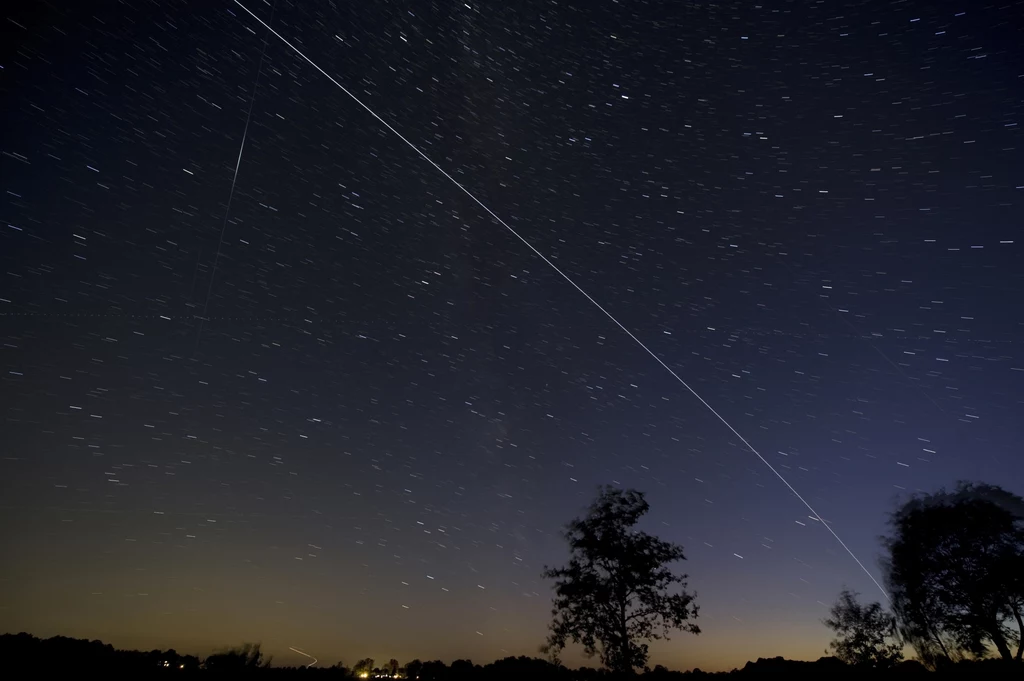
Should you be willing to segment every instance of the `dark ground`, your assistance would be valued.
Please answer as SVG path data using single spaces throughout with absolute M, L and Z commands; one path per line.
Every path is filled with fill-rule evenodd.
M 277 678 L 288 676 L 347 679 L 358 678 L 347 667 L 336 665 L 311 669 L 252 665 L 253 657 L 236 653 L 209 657 L 204 660 L 170 650 L 139 651 L 119 650 L 100 641 L 59 637 L 40 639 L 25 633 L 0 635 L 0 659 L 6 672 L 19 675 L 61 672 L 77 672 L 83 675 L 131 675 L 136 678 L 152 674 L 163 676 L 236 674 L 241 673 L 267 675 Z M 670 671 L 658 666 L 635 677 L 648 681 L 667 681 L 684 678 L 723 677 L 750 679 L 917 679 L 1024 679 L 1024 663 L 1006 664 L 997 660 L 963 662 L 938 672 L 929 671 L 915 661 L 906 661 L 896 668 L 884 671 L 853 669 L 835 658 L 825 657 L 813 662 L 780 659 L 759 659 L 731 672 L 708 673 L 697 670 L 682 672 Z M 553 665 L 540 658 L 510 657 L 484 665 L 458 660 L 449 665 L 439 662 L 425 662 L 419 675 L 419 681 L 613 681 L 618 677 L 601 670 L 586 668 L 575 670 Z

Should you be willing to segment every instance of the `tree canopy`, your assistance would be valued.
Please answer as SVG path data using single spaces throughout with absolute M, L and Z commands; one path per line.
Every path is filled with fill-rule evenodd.
M 902 636 L 914 646 L 922 660 L 934 664 L 940 660 L 987 656 L 992 648 L 1005 660 L 1021 660 L 1024 640 L 1024 500 L 996 486 L 961 482 L 955 490 L 914 496 L 894 512 L 890 519 L 891 534 L 883 539 L 889 555 L 882 563 Z
M 669 568 L 670 563 L 685 560 L 683 547 L 659 539 L 634 528 L 650 508 L 642 492 L 603 487 L 585 517 L 570 522 L 565 533 L 570 550 L 570 561 L 565 567 L 545 569 L 543 576 L 556 581 L 550 630 L 546 650 L 556 654 L 570 641 L 582 645 L 587 655 L 598 654 L 606 667 L 615 672 L 630 673 L 645 666 L 648 658 L 647 641 L 666 638 L 673 628 L 699 635 L 700 629 L 689 620 L 697 618 L 698 608 L 694 603 L 695 595 L 686 591 L 686 575 L 676 575 Z
M 886 612 L 878 601 L 863 606 L 857 599 L 857 593 L 844 589 L 830 611 L 830 616 L 823 622 L 837 634 L 828 648 L 844 663 L 868 669 L 889 669 L 903 660 L 902 645 L 899 639 L 894 616 Z
M 246 643 L 239 647 L 211 655 L 206 658 L 204 665 L 208 670 L 237 672 L 269 667 L 271 659 L 264 657 L 259 643 L 253 644 Z
M 356 662 L 352 669 L 355 674 L 371 673 L 374 668 L 374 658 L 364 658 Z

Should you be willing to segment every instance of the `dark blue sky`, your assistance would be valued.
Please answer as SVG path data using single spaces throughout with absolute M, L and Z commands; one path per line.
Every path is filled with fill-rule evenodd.
M 656 645 L 651 664 L 724 670 L 760 656 L 818 657 L 829 638 L 819 620 L 844 585 L 880 599 L 868 576 L 762 461 L 658 363 L 505 228 L 235 2 L 36 4 L 4 17 L 2 51 L 4 228 L 0 230 L 3 427 L 0 629 L 103 638 L 119 645 L 197 650 L 256 639 L 285 662 L 293 645 L 326 660 L 493 657 L 535 653 L 545 634 L 551 595 L 539 572 L 566 557 L 558 529 L 588 503 L 600 483 L 647 491 L 652 508 L 645 527 L 685 546 L 703 634 Z M 1021 49 L 1013 25 L 1022 3 L 882 2 L 789 3 L 323 3 L 250 0 L 246 6 L 441 166 L 627 326 L 775 467 L 877 576 L 878 537 L 896 500 L 967 478 L 1024 490 L 1020 446 L 1024 376 L 1021 253 Z

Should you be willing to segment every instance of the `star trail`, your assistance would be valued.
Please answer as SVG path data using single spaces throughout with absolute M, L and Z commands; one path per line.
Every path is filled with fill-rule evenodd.
M 1024 493 L 1021 223 L 1021 4 L 727 2 L 432 2 L 181 1 L 29 4 L 4 14 L 0 348 L 3 405 L 0 629 L 108 640 L 118 646 L 203 651 L 248 640 L 296 666 L 362 658 L 490 659 L 536 652 L 545 635 L 552 594 L 540 571 L 566 558 L 560 530 L 605 484 L 645 490 L 652 507 L 643 528 L 684 546 L 703 633 L 652 645 L 652 662 L 675 668 L 728 669 L 760 656 L 817 659 L 830 638 L 821 620 L 842 587 L 884 600 L 875 577 L 886 513 L 909 494 L 970 478 Z

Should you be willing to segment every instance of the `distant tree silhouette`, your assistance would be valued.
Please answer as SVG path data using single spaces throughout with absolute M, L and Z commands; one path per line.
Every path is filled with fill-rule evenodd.
M 667 637 L 672 628 L 699 634 L 699 628 L 689 621 L 699 613 L 692 594 L 686 591 L 686 575 L 674 575 L 667 565 L 685 559 L 683 548 L 635 529 L 636 522 L 650 510 L 644 494 L 638 491 L 603 487 L 585 517 L 575 519 L 568 525 L 565 536 L 570 548 L 570 562 L 563 568 L 545 568 L 543 576 L 556 582 L 547 652 L 557 653 L 570 641 L 582 645 L 587 655 L 598 654 L 607 668 L 618 673 L 630 674 L 647 663 L 648 641 Z
M 858 602 L 856 593 L 844 589 L 831 608 L 829 617 L 823 621 L 837 636 L 830 644 L 829 648 L 843 663 L 870 669 L 889 669 L 903 660 L 902 645 L 897 632 L 895 617 L 885 611 L 877 601 L 864 606 Z
M 890 556 L 882 563 L 902 635 L 914 646 L 922 660 L 934 667 L 968 655 L 983 658 L 993 646 L 1002 659 L 1021 661 L 1024 640 L 1024 499 L 995 486 L 975 483 L 960 483 L 954 491 L 914 496 L 894 512 L 890 519 L 891 534 L 883 539 Z
M 212 654 L 205 659 L 204 665 L 207 670 L 231 672 L 247 671 L 256 669 L 270 667 L 270 658 L 265 659 L 260 649 L 260 643 L 252 644 L 247 643 L 237 648 L 218 653 Z
M 809 679 L 813 681 L 858 678 L 877 678 L 878 671 L 867 672 L 868 676 L 863 672 L 859 674 L 851 667 L 834 657 L 823 657 L 815 661 L 806 661 L 788 660 L 781 657 L 759 658 L 755 661 L 749 662 L 737 673 L 742 678 L 763 678 L 790 681 Z
M 611 673 L 608 669 L 596 669 L 589 667 L 581 667 L 572 675 L 579 681 L 596 681 L 605 679 L 609 677 Z
M 44 639 L 40 639 L 23 632 L 18 634 L 0 634 L 0 659 L 4 673 L 12 678 L 19 678 L 39 675 L 39 669 L 44 668 L 49 673 L 62 672 L 61 676 L 88 670 L 105 670 L 137 676 L 145 676 L 158 670 L 193 671 L 199 669 L 199 659 L 191 655 L 181 655 L 172 649 L 167 651 L 153 650 L 147 652 L 115 649 L 112 645 L 95 640 L 76 639 L 60 636 Z M 16 674 L 23 669 L 26 674 Z
M 446 664 L 439 660 L 434 660 L 423 663 L 421 669 L 420 675 L 421 681 L 442 681 L 448 677 L 448 668 Z
M 471 660 L 463 659 L 457 659 L 452 662 L 448 669 L 448 678 L 458 681 L 465 681 L 472 678 L 476 669 Z
M 23 633 L 0 635 L 0 657 L 4 678 L 111 678 L 140 679 L 160 677 L 192 678 L 181 670 L 199 671 L 198 658 L 179 655 L 174 650 L 150 651 L 121 650 L 103 642 L 61 637 L 42 639 Z M 935 681 L 961 681 L 979 679 L 987 681 L 1022 681 L 1020 664 L 999 659 L 964 660 L 938 672 L 930 672 L 917 661 L 905 661 L 888 670 L 866 669 L 848 665 L 834 657 L 825 657 L 813 662 L 789 660 L 777 657 L 748 663 L 740 669 L 711 674 L 695 669 L 691 672 L 671 671 L 659 665 L 637 678 L 643 681 L 685 681 L 694 678 L 784 679 L 788 681 L 837 681 L 927 679 Z M 450 668 L 440 661 L 423 663 L 421 678 L 430 681 L 619 681 L 625 677 L 605 669 L 582 668 L 574 670 L 551 664 L 542 658 L 505 657 L 485 666 L 475 665 L 467 660 L 454 662 Z M 329 667 L 292 666 L 288 667 L 216 667 L 198 673 L 216 678 L 218 671 L 226 672 L 219 678 L 235 678 L 241 669 L 252 669 L 276 678 L 313 677 L 340 679 L 352 678 L 342 663 Z M 255 657 L 249 649 L 246 660 Z
M 419 678 L 423 667 L 423 662 L 417 658 L 407 663 L 404 667 L 404 671 L 406 678 L 414 681 Z
M 364 673 L 369 674 L 373 672 L 374 668 L 374 658 L 365 658 L 356 662 L 352 670 L 357 676 Z
M 552 681 L 556 679 L 563 679 L 567 681 L 574 677 L 563 667 L 554 665 L 544 659 L 522 656 L 518 657 L 506 657 L 484 666 L 480 677 L 489 681 L 522 681 L 528 679 L 532 681 Z
M 336 672 L 339 672 L 341 676 L 347 677 L 352 675 L 352 670 L 347 667 L 344 662 L 339 660 L 337 663 L 328 668 Z

